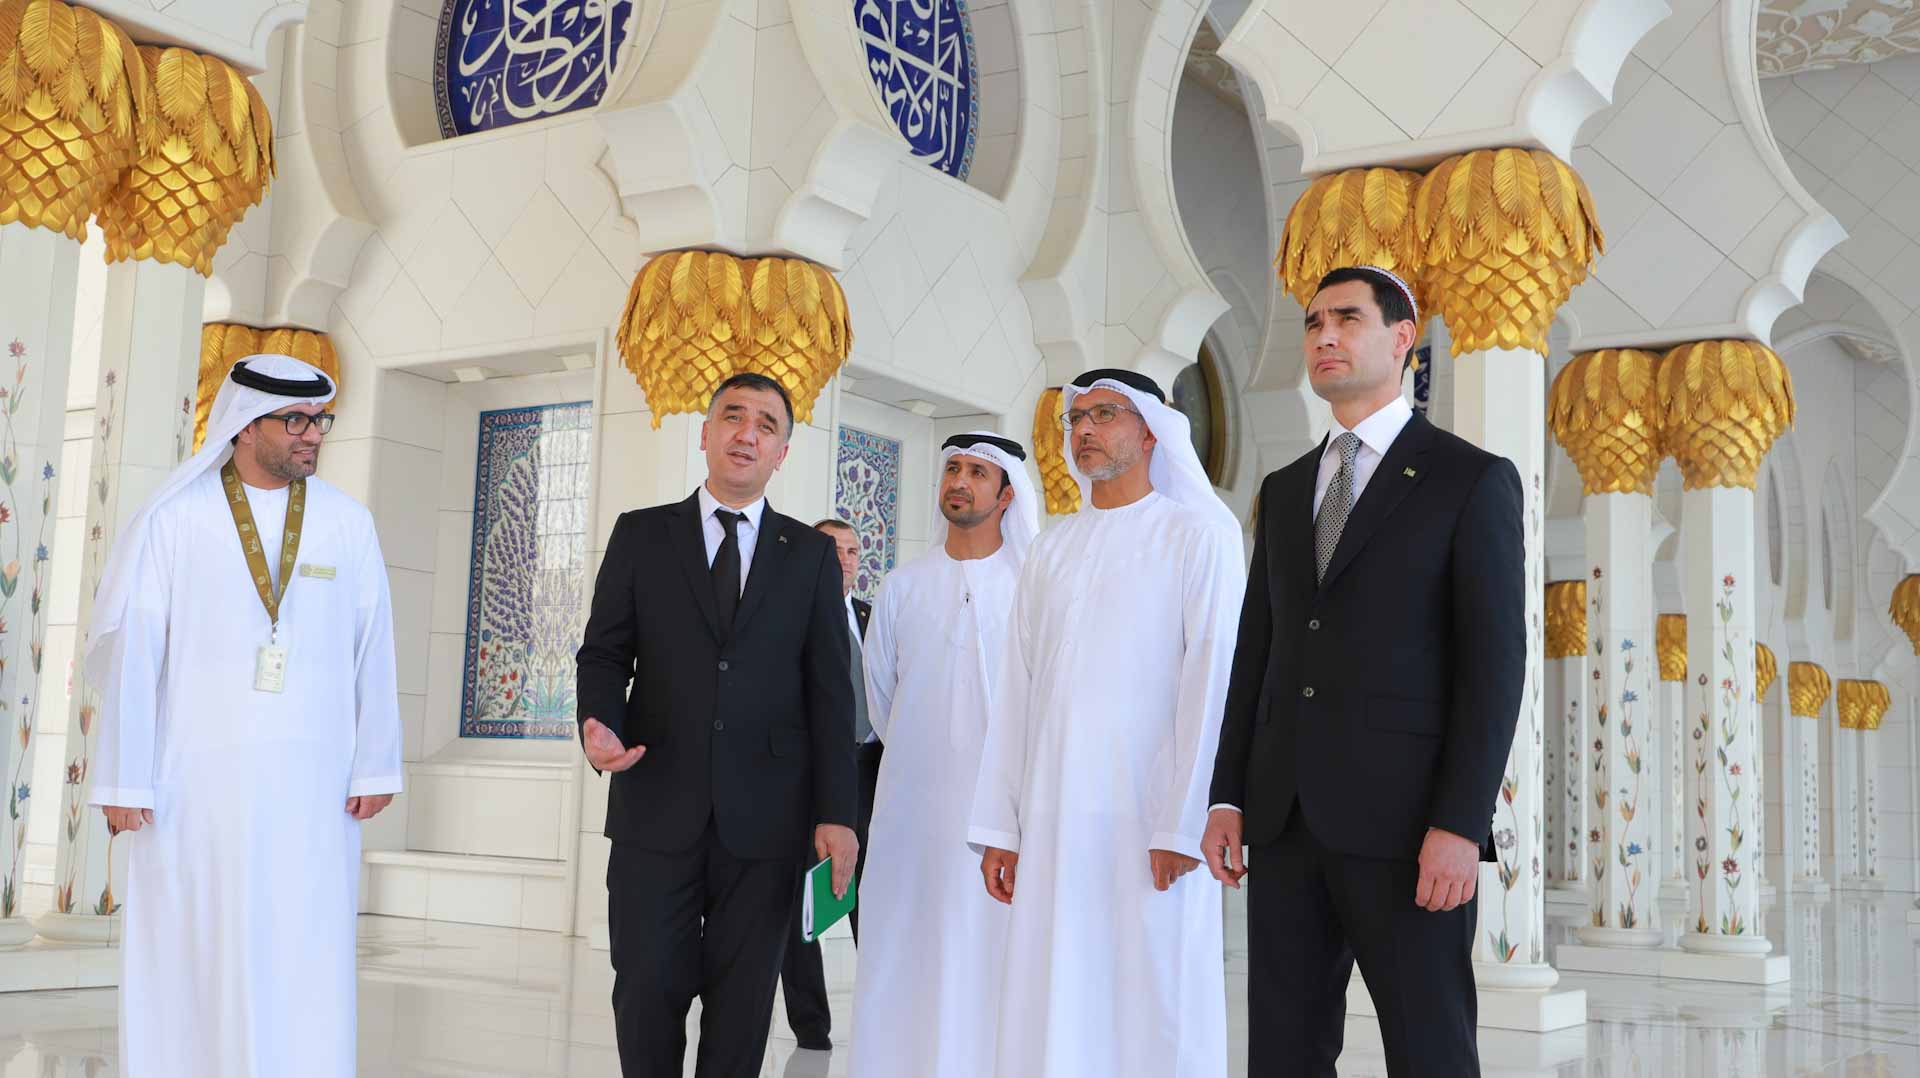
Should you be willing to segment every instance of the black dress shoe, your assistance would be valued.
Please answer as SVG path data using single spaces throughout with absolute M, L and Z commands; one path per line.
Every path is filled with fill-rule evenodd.
M 833 1046 L 829 1037 L 826 1033 L 809 1031 L 804 1033 L 796 1032 L 797 1041 L 800 1048 L 815 1051 L 831 1051 Z

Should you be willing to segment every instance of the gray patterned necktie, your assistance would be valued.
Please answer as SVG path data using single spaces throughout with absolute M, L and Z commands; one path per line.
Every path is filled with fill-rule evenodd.
M 862 642 L 858 634 L 853 632 L 851 625 L 849 629 L 852 644 L 851 659 L 851 672 L 854 689 L 854 727 L 856 744 L 864 744 L 873 733 L 868 713 L 865 693 Z
M 1354 465 L 1361 442 L 1356 434 L 1347 431 L 1336 438 L 1335 445 L 1340 457 L 1340 465 L 1323 498 L 1316 521 L 1316 548 L 1317 582 L 1323 580 L 1351 511 L 1353 499 Z

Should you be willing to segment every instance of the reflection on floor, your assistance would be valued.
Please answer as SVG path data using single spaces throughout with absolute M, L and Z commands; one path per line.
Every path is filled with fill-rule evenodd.
M 1920 934 L 1905 923 L 1912 895 L 1842 895 L 1816 903 L 1788 894 L 1768 913 L 1769 938 L 1793 958 L 1793 981 L 1773 989 L 1603 976 L 1565 976 L 1562 983 L 1589 990 L 1589 1024 L 1547 1037 L 1483 1030 L 1481 1044 L 1488 1075 L 1617 1076 L 1920 1075 Z M 487 1075 L 617 1078 L 606 955 L 578 941 L 545 933 L 383 918 L 361 919 L 360 1073 L 365 1077 Z M 0 1078 L 109 1078 L 116 1075 L 114 991 L 0 994 Z M 850 940 L 827 941 L 837 1052 L 798 1050 L 776 1005 L 775 1036 L 762 1075 L 790 1078 L 838 1078 L 847 1074 L 846 1051 L 854 957 Z M 1384 1075 L 1377 1039 L 1370 1021 L 1349 1020 L 1341 1075 Z M 1245 1058 L 1245 954 L 1233 949 L 1228 956 L 1236 1060 Z M 1555 933 L 1565 939 L 1573 926 L 1556 921 Z

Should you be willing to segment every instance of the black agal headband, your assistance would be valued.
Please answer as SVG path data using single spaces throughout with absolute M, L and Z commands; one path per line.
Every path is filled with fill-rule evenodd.
M 952 436 L 943 443 L 942 449 L 955 449 L 963 451 L 981 445 L 986 445 L 999 449 L 1017 460 L 1024 461 L 1028 458 L 1021 444 L 1013 440 L 996 436 L 973 433 L 965 433 Z
M 229 374 L 230 379 L 238 385 L 278 396 L 298 399 L 324 397 L 334 392 L 333 383 L 323 375 L 316 374 L 314 378 L 297 380 L 273 377 L 254 371 L 248 367 L 245 361 L 236 362 Z

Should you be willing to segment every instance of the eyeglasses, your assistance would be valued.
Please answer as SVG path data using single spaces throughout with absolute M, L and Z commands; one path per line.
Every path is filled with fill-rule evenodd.
M 271 413 L 258 418 L 279 420 L 284 422 L 288 435 L 297 437 L 303 435 L 310 426 L 316 427 L 322 436 L 329 433 L 336 417 L 331 413 L 321 413 L 312 415 L 296 412 L 289 413 Z
M 1129 413 L 1137 416 L 1142 415 L 1138 410 L 1115 404 L 1099 404 L 1087 409 L 1074 409 L 1059 416 L 1060 424 L 1065 431 L 1070 432 L 1084 419 L 1090 419 L 1095 426 L 1102 426 L 1110 423 L 1122 413 Z

